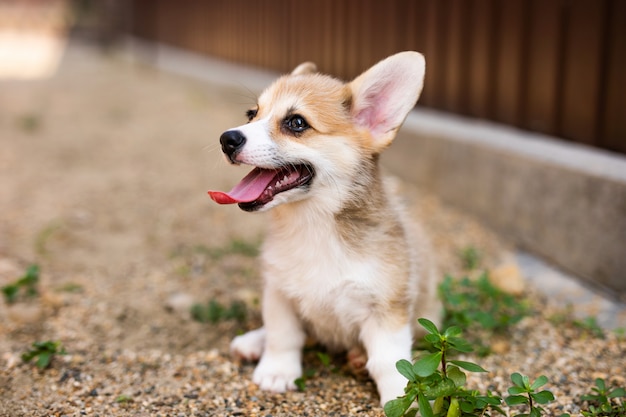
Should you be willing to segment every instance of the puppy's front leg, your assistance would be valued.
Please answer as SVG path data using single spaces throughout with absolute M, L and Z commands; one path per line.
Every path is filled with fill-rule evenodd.
M 398 372 L 395 365 L 398 360 L 405 359 L 410 361 L 411 357 L 412 336 L 409 324 L 395 329 L 386 328 L 381 321 L 374 317 L 367 320 L 361 330 L 361 340 L 367 352 L 368 358 L 366 367 L 370 375 L 376 383 L 381 401 L 381 405 L 404 394 L 404 388 L 408 381 Z
M 262 389 L 277 392 L 282 392 L 297 388 L 294 381 L 302 375 L 301 361 L 302 351 L 305 340 L 305 334 L 291 302 L 279 291 L 271 287 L 271 285 L 266 285 L 263 296 L 263 307 L 262 311 L 265 331 L 265 345 L 261 359 L 254 372 L 253 379 Z

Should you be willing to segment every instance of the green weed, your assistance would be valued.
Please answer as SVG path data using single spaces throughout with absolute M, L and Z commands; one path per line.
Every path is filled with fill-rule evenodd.
M 28 133 L 34 133 L 42 128 L 42 123 L 40 115 L 33 113 L 28 113 L 30 114 L 25 114 L 17 118 L 17 124 L 20 129 L 21 130 Z
M 306 381 L 314 377 L 317 372 L 315 368 L 309 368 L 305 369 L 302 376 L 294 380 L 294 385 L 295 383 L 297 389 L 301 392 L 305 391 L 306 387 Z M 333 365 L 331 356 L 321 351 L 316 350 L 315 353 L 317 358 L 323 367 L 331 372 L 337 372 L 338 368 Z
M 35 249 L 36 253 L 43 256 L 47 254 L 48 250 L 47 245 L 52 236 L 62 228 L 62 224 L 57 221 L 50 224 L 41 230 L 37 235 L 35 239 Z
M 596 316 L 589 316 L 582 319 L 573 320 L 573 325 L 590 334 L 595 337 L 600 338 L 605 338 L 605 334 L 604 329 L 598 324 Z
M 447 328 L 443 333 L 430 321 L 424 318 L 417 320 L 428 333 L 424 338 L 431 352 L 418 359 L 414 364 L 404 360 L 397 361 L 396 369 L 408 380 L 404 395 L 386 403 L 384 407 L 385 414 L 389 417 L 414 416 L 419 412 L 422 417 L 482 417 L 497 414 L 506 415 L 502 408 L 502 399 L 488 391 L 485 395 L 475 390 L 466 390 L 465 385 L 467 377 L 465 371 L 474 372 L 488 372 L 473 362 L 448 359 L 451 353 L 458 352 L 472 352 L 472 347 L 468 341 L 460 337 L 462 331 L 456 326 Z M 518 415 L 523 416 L 539 417 L 544 410 L 536 404 L 545 404 L 555 399 L 549 391 L 535 391 L 547 382 L 547 378 L 541 375 L 532 385 L 527 377 L 516 373 L 511 376 L 514 386 L 509 389 L 510 396 L 506 400 L 507 405 L 529 404 L 530 413 Z
M 623 387 L 612 388 L 608 388 L 604 379 L 599 378 L 595 380 L 595 387 L 590 388 L 592 392 L 582 396 L 581 400 L 588 402 L 589 406 L 588 410 L 582 411 L 582 415 L 586 417 L 606 416 L 607 417 L 621 417 L 626 416 L 626 391 Z
M 235 238 L 228 243 L 228 244 L 221 247 L 214 248 L 210 248 L 207 252 L 212 259 L 220 259 L 227 255 L 240 255 L 248 257 L 256 257 L 259 253 L 259 242 L 249 242 L 241 239 Z
M 37 358 L 36 365 L 39 369 L 45 369 L 49 367 L 53 357 L 56 355 L 64 355 L 67 353 L 59 341 L 46 341 L 42 342 L 34 342 L 31 349 L 20 356 L 24 362 L 29 362 L 35 358 Z
M 191 274 L 202 274 L 206 272 L 206 267 L 212 263 L 218 263 L 228 257 L 235 256 L 250 258 L 256 257 L 259 253 L 260 241 L 247 241 L 236 238 L 223 245 L 219 246 L 211 247 L 204 245 L 179 245 L 171 251 L 170 256 L 173 260 L 176 258 L 182 260 L 177 269 L 177 273 L 182 276 L 187 276 Z M 255 276 L 255 271 L 246 266 L 246 262 L 240 262 L 240 270 L 242 275 L 246 277 Z
M 504 334 L 508 329 L 530 313 L 530 308 L 526 300 L 520 299 L 497 288 L 490 281 L 486 272 L 474 280 L 467 278 L 455 279 L 447 275 L 438 288 L 444 309 L 443 327 L 458 326 L 470 333 L 478 336 L 470 341 L 478 346 L 478 354 L 483 355 L 489 353 L 489 347 L 483 342 L 482 329 L 492 333 Z
M 80 293 L 84 291 L 83 285 L 71 282 L 68 282 L 55 287 L 55 291 L 61 292 L 72 293 Z
M 486 372 L 483 368 L 472 362 L 450 360 L 450 354 L 457 352 L 474 352 L 480 354 L 489 353 L 484 341 L 495 334 L 506 334 L 517 323 L 532 312 L 528 299 L 507 294 L 490 283 L 486 272 L 476 279 L 455 279 L 447 275 L 438 290 L 444 307 L 443 333 L 431 322 L 425 319 L 417 320 L 427 332 L 422 346 L 427 352 L 414 363 L 404 360 L 398 361 L 395 368 L 408 380 L 404 395 L 388 402 L 383 408 L 387 417 L 416 416 L 418 412 L 422 417 L 475 417 L 492 416 L 498 414 L 506 416 L 503 406 L 514 407 L 525 407 L 514 417 L 541 417 L 547 413 L 543 406 L 555 400 L 553 393 L 541 388 L 548 383 L 548 378 L 542 375 L 532 382 L 529 377 L 516 372 L 510 375 L 512 385 L 507 389 L 508 395 L 504 400 L 489 391 L 483 393 L 465 388 L 466 372 Z M 580 398 L 589 406 L 581 412 L 584 417 L 616 417 L 626 416 L 626 390 L 622 388 L 607 388 L 605 381 L 598 379 L 591 393 Z M 594 316 L 579 320 L 573 320 L 571 314 L 562 314 L 549 319 L 554 323 L 567 322 L 596 337 L 604 337 L 605 333 Z M 464 266 L 467 270 L 476 269 L 480 261 L 478 253 L 472 248 L 467 248 L 462 255 Z M 474 337 L 469 341 L 460 337 L 462 328 Z M 570 417 L 567 413 L 560 417 Z
M 570 305 L 565 308 L 547 317 L 548 321 L 552 323 L 555 326 L 572 326 L 580 330 L 584 334 L 590 335 L 590 336 L 603 339 L 606 337 L 606 331 L 599 324 L 596 317 L 592 316 L 588 316 L 583 318 L 574 318 L 574 307 Z M 620 336 L 620 329 L 618 328 L 613 331 L 619 339 Z
M 510 378 L 514 385 L 507 390 L 510 396 L 505 399 L 506 404 L 510 406 L 527 405 L 529 412 L 515 415 L 518 417 L 540 417 L 546 411 L 537 404 L 543 405 L 555 400 L 554 396 L 549 390 L 536 391 L 548 382 L 548 378 L 542 375 L 531 383 L 528 377 L 517 373 L 513 373 Z
M 205 256 L 213 260 L 219 260 L 229 255 L 241 255 L 247 257 L 256 257 L 259 253 L 260 241 L 248 241 L 234 237 L 231 241 L 221 246 L 210 247 L 203 245 L 196 245 L 192 247 L 179 247 L 172 253 L 172 257 L 179 256 L 200 255 Z
M 12 283 L 2 287 L 1 290 L 7 303 L 11 304 L 17 301 L 20 297 L 20 295 L 27 297 L 35 297 L 38 293 L 37 286 L 39 279 L 40 270 L 38 265 L 32 263 L 28 268 L 25 274 L 19 279 Z
M 130 403 L 134 401 L 132 397 L 133 396 L 122 394 L 115 398 L 115 402 L 119 404 L 125 404 Z
M 241 301 L 236 300 L 231 302 L 230 306 L 226 307 L 216 300 L 212 299 L 206 305 L 198 304 L 194 304 L 191 308 L 191 314 L 193 319 L 202 323 L 209 323 L 214 324 L 224 320 L 235 320 L 239 322 L 245 321 L 247 314 L 247 306 Z
M 481 262 L 481 254 L 474 246 L 469 246 L 464 248 L 460 251 L 460 255 L 463 267 L 466 271 L 472 271 L 478 268 Z
M 316 375 L 316 370 L 312 368 L 307 368 L 309 369 L 304 370 L 303 375 L 300 377 L 295 379 L 294 382 L 298 391 L 303 392 L 306 390 L 306 381 L 312 378 Z
M 501 401 L 498 397 L 488 395 L 481 398 L 464 389 L 466 378 L 465 370 L 471 372 L 487 372 L 483 368 L 474 363 L 449 359 L 450 354 L 454 352 L 469 352 L 473 349 L 466 340 L 460 337 L 462 331 L 456 326 L 450 327 L 442 333 L 433 323 L 426 319 L 422 318 L 418 322 L 428 333 L 424 339 L 431 352 L 422 357 L 413 364 L 406 360 L 397 361 L 396 368 L 408 381 L 405 391 L 405 395 L 390 401 L 384 405 L 385 414 L 389 417 L 414 416 L 419 412 L 423 417 L 446 416 L 460 416 L 463 409 L 468 410 L 473 410 L 477 407 L 484 407 L 482 414 L 489 408 L 495 407 L 497 412 Z M 416 400 L 418 408 L 412 406 Z
M 248 241 L 238 238 L 234 238 L 224 245 L 211 247 L 201 244 L 192 246 L 182 245 L 175 248 L 171 253 L 171 257 L 188 257 L 196 255 L 197 256 L 204 256 L 213 260 L 219 260 L 229 255 L 241 255 L 247 257 L 255 257 L 259 254 L 260 240 L 252 241 Z

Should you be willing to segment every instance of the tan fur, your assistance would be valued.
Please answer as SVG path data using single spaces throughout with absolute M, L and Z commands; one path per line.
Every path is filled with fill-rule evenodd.
M 289 111 L 300 114 L 309 120 L 310 124 L 315 127 L 315 132 L 308 132 L 305 136 L 315 133 L 325 135 L 337 134 L 352 128 L 349 117 L 347 104 L 349 103 L 350 93 L 343 83 L 330 77 L 319 74 L 308 74 L 295 76 L 285 76 L 276 81 L 276 83 L 259 98 L 259 113 L 256 118 L 262 118 L 270 110 L 274 113 L 276 118 L 275 122 L 277 127 L 283 115 Z M 276 107 L 277 103 L 283 103 L 286 108 Z

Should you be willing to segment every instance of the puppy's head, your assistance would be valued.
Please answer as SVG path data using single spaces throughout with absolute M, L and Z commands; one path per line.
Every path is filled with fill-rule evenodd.
M 351 191 L 351 184 L 358 180 L 359 171 L 364 161 L 371 160 L 391 143 L 409 111 L 414 107 L 422 88 L 425 66 L 423 55 L 415 52 L 402 52 L 380 62 L 348 84 L 328 76 L 316 73 L 315 65 L 308 63 L 301 64 L 291 74 L 281 77 L 262 93 L 256 106 L 247 112 L 248 123 L 224 132 L 219 139 L 228 162 L 235 164 L 246 164 L 256 167 L 229 193 L 210 191 L 210 196 L 220 204 L 238 203 L 245 211 L 266 210 L 281 204 L 311 199 L 331 210 L 341 206 L 341 202 Z

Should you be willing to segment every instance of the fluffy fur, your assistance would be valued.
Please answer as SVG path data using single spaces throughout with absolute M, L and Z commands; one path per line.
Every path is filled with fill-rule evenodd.
M 268 211 L 271 221 L 262 253 L 264 284 L 262 307 L 264 327 L 234 338 L 231 345 L 232 354 L 247 360 L 259 360 L 252 379 L 263 389 L 279 392 L 295 388 L 294 380 L 302 375 L 301 354 L 307 333 L 332 349 L 350 351 L 350 359 L 357 363 L 366 354 L 366 368 L 377 384 L 382 404 L 401 394 L 406 381 L 395 369 L 397 359 L 411 359 L 411 345 L 417 316 L 437 320 L 438 307 L 435 303 L 435 277 L 427 243 L 418 228 L 409 221 L 394 193 L 392 184 L 381 176 L 378 163 L 379 155 L 393 140 L 399 128 L 421 92 L 425 67 L 423 56 L 415 52 L 402 52 L 382 61 L 348 84 L 317 72 L 311 62 L 300 65 L 289 75 L 280 78 L 259 97 L 257 107 L 249 112 L 250 122 L 234 129 L 246 138 L 245 144 L 228 156 L 229 161 L 269 169 L 304 164 L 315 173 L 310 182 L 277 194 L 268 202 L 255 210 Z M 306 129 L 293 131 L 287 121 L 294 115 L 301 116 L 307 123 Z

